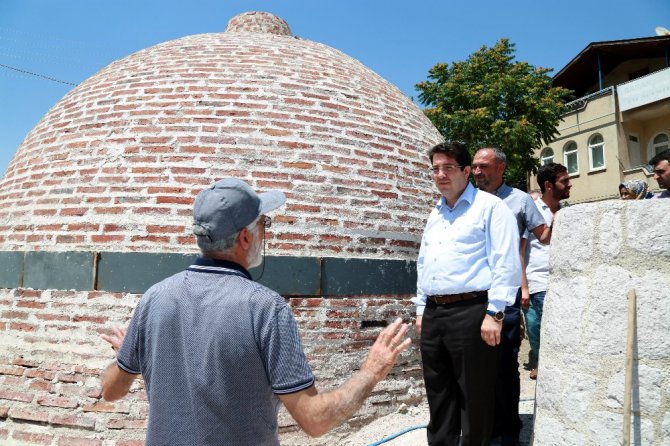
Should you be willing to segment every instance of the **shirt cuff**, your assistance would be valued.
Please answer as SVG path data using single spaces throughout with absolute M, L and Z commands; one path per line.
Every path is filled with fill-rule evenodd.
M 416 297 L 411 299 L 412 302 L 416 304 L 416 316 L 422 316 L 424 312 L 426 301 L 426 296 L 424 295 L 417 295 Z
M 500 311 L 504 311 L 506 306 L 514 305 L 519 287 L 497 287 L 499 288 L 488 290 L 488 305 L 487 310 L 496 312 Z

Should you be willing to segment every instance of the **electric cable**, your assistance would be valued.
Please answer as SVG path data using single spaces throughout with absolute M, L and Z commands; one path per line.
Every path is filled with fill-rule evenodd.
M 35 73 L 10 66 L 0 63 L 0 67 L 6 68 L 7 69 L 16 71 L 21 73 L 30 75 L 45 79 L 51 81 L 68 85 L 75 86 L 79 85 L 74 83 L 57 79 L 47 76 L 41 74 Z

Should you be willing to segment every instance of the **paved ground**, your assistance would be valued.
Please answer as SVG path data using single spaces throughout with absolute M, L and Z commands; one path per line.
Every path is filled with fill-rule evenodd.
M 327 435 L 318 439 L 311 439 L 301 432 L 288 433 L 281 436 L 281 443 L 285 446 L 319 446 L 323 445 L 362 446 L 373 445 L 393 435 L 414 427 L 426 425 L 429 419 L 427 404 L 417 407 L 402 407 L 398 412 L 378 419 L 354 432 L 347 432 Z M 521 388 L 520 416 L 524 426 L 520 436 L 521 446 L 530 446 L 533 428 L 534 414 L 535 381 L 528 379 L 529 372 L 524 366 L 528 356 L 529 347 L 527 340 L 523 340 L 519 357 L 520 364 Z M 427 445 L 425 428 L 417 428 L 398 436 L 383 443 L 384 446 L 423 446 Z

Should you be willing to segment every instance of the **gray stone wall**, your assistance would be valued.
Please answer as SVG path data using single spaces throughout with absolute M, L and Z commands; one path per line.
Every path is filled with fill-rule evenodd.
M 633 373 L 631 445 L 670 445 L 670 234 L 668 227 L 670 216 L 670 200 L 645 200 L 637 202 L 609 201 L 567 207 L 559 213 L 554 228 L 551 256 L 551 271 L 542 324 L 539 372 L 537 385 L 534 445 L 623 445 L 623 411 L 628 315 L 628 289 L 634 289 L 637 296 L 637 322 Z

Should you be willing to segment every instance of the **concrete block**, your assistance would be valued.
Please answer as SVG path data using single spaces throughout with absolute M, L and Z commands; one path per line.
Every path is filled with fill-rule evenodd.
M 98 266 L 98 289 L 117 292 L 143 293 L 154 284 L 188 267 L 194 260 L 196 256 L 172 253 L 138 253 L 106 252 L 101 254 Z
M 24 279 L 23 286 L 27 288 L 39 289 L 78 290 L 93 290 L 93 266 L 94 252 L 56 252 L 34 251 L 26 253 L 24 267 Z
M 627 235 L 626 245 L 644 256 L 662 257 L 666 259 L 670 258 L 670 231 L 667 230 L 667 225 L 659 224 L 661 222 L 667 222 L 668 215 L 670 215 L 670 200 L 665 200 L 644 200 L 640 202 L 630 203 L 627 209 Z
M 573 429 L 563 424 L 560 420 L 549 418 L 536 419 L 534 429 L 534 446 L 554 446 L 577 445 L 582 445 L 586 444 L 584 435 Z
M 559 412 L 562 406 L 563 381 L 563 374 L 558 367 L 548 365 L 544 360 L 539 363 L 539 370 L 536 388 L 536 409 L 538 412 L 546 412 L 552 414 Z
M 670 445 L 670 412 L 666 412 L 663 419 L 661 433 L 662 431 L 661 438 L 661 444 L 665 446 Z
M 617 413 L 599 411 L 594 413 L 591 418 L 589 430 L 589 440 L 588 444 L 594 445 L 609 446 L 618 445 L 622 444 L 623 418 L 621 414 Z
M 560 402 L 565 419 L 573 423 L 577 423 L 582 419 L 589 415 L 588 408 L 598 385 L 598 379 L 592 374 L 574 374 L 572 379 L 563 386 L 562 397 Z
M 640 364 L 635 360 L 633 370 L 633 382 L 632 405 L 634 412 L 638 413 L 644 417 L 654 417 L 659 412 L 663 399 L 663 386 L 667 373 L 662 368 Z M 623 408 L 624 397 L 625 393 L 625 369 L 614 373 L 608 381 L 607 390 L 607 406 L 616 409 Z M 626 359 L 622 358 L 622 363 Z
M 590 424 L 590 436 L 588 444 L 607 446 L 615 445 L 619 445 L 623 443 L 623 417 L 621 413 L 601 412 L 595 412 Z M 655 444 L 654 422 L 633 415 L 631 422 L 630 439 L 630 445 L 651 445 Z
M 639 410 L 641 416 L 646 417 L 652 417 L 656 415 L 661 406 L 663 394 L 662 389 L 664 381 L 668 374 L 667 369 L 665 370 L 644 364 L 640 364 L 634 371 L 634 387 L 637 387 L 638 401 L 633 400 L 633 407 Z
M 621 209 L 613 209 L 604 213 L 600 219 L 598 230 L 598 246 L 601 256 L 616 259 L 619 255 L 621 251 L 623 243 L 623 229 Z M 622 205 L 616 206 L 621 208 Z
M 656 441 L 655 426 L 652 420 L 645 418 L 641 418 L 637 416 L 634 416 L 632 421 L 631 432 L 631 445 L 649 445 L 660 444 Z M 667 446 L 667 443 L 659 443 L 663 446 Z
M 597 215 L 597 204 L 583 204 L 563 209 L 557 214 L 555 232 L 552 238 L 552 248 L 550 256 L 551 269 L 559 272 L 572 273 L 585 271 L 588 267 L 593 256 L 593 248 L 595 237 L 595 222 Z M 571 249 L 553 249 L 553 246 L 569 246 Z
M 328 258 L 323 260 L 322 277 L 322 295 L 374 294 L 409 294 L 416 291 L 416 262 L 398 260 L 360 259 Z
M 24 252 L 18 251 L 2 251 L 0 254 L 0 265 L 3 265 L 0 269 L 0 288 L 18 288 L 21 284 L 21 278 L 23 271 Z
M 625 383 L 625 373 L 624 366 L 622 369 L 612 374 L 608 381 L 606 399 L 606 406 L 615 409 L 619 409 L 623 408 Z
M 578 348 L 582 326 L 582 321 L 585 304 L 588 294 L 588 279 L 582 276 L 572 277 L 555 277 L 550 284 L 545 300 L 541 331 L 541 344 L 540 351 L 550 355 L 557 351 L 563 353 L 574 352 Z
M 670 349 L 668 345 L 668 333 L 670 333 L 670 288 L 670 275 L 655 271 L 648 271 L 631 284 L 636 291 L 637 301 L 637 346 L 639 356 L 652 360 L 665 359 L 670 359 Z
M 285 296 L 298 295 L 320 295 L 320 270 L 321 266 L 318 258 L 312 257 L 274 256 L 268 256 L 264 258 L 265 265 L 249 270 L 253 278 L 260 277 L 257 281 L 262 284 Z
M 597 268 L 591 279 L 591 301 L 585 319 L 585 327 L 584 332 L 589 354 L 599 356 L 618 355 L 625 352 L 625 347 L 627 328 L 627 292 L 631 282 L 631 274 L 623 268 L 607 266 L 606 265 Z

